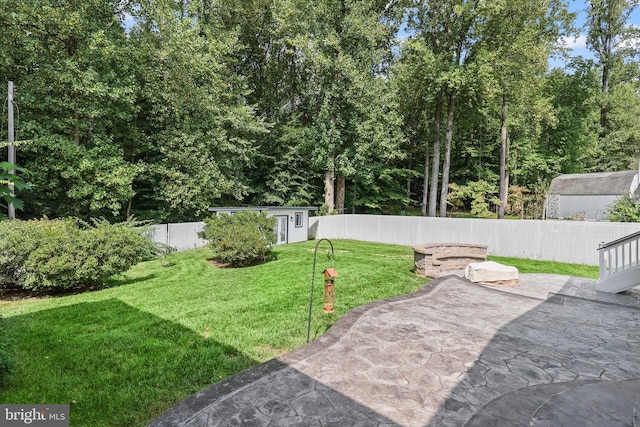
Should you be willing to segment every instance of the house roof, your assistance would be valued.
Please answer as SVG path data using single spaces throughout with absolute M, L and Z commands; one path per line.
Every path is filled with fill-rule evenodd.
M 314 211 L 319 209 L 316 207 L 309 207 L 291 206 L 287 207 L 279 206 L 252 206 L 250 207 L 209 207 L 207 211 L 214 212 L 241 211 L 245 210 L 264 211 L 293 211 L 291 210 L 300 211 Z
M 589 173 L 581 174 L 567 174 L 561 175 L 552 180 L 549 190 L 549 194 L 554 195 L 622 195 L 638 191 L 637 170 L 629 171 Z

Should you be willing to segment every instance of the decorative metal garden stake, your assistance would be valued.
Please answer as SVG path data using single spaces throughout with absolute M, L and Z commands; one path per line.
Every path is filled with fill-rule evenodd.
M 333 268 L 329 268 L 324 271 L 325 278 L 324 303 L 323 312 L 328 314 L 333 313 L 334 309 L 334 301 L 335 297 L 334 288 L 334 278 L 338 276 L 337 271 Z
M 327 254 L 329 259 L 333 261 L 334 251 L 333 245 L 330 240 L 326 239 L 322 239 L 317 242 L 315 247 L 314 254 L 314 258 L 312 276 L 312 280 L 310 294 L 310 299 L 308 320 L 307 337 L 307 343 L 311 342 L 310 341 L 310 332 L 312 313 L 313 300 L 313 296 L 315 277 L 316 263 L 317 253 L 318 247 L 322 241 L 327 241 L 331 248 L 331 252 Z M 331 303 L 331 308 L 333 312 L 333 297 Z M 335 272 L 335 269 L 331 268 L 335 273 L 336 277 L 338 272 Z M 333 286 L 331 290 L 333 295 Z M 325 270 L 325 273 L 329 270 Z M 333 280 L 331 284 L 333 285 Z

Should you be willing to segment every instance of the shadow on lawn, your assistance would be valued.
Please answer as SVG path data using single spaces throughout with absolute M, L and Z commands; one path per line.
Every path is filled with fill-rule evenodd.
M 139 310 L 114 298 L 98 302 L 82 303 L 5 319 L 15 340 L 14 353 L 17 364 L 15 372 L 0 388 L 0 403 L 47 404 L 71 404 L 71 425 L 142 425 L 187 396 L 206 387 L 219 380 L 258 363 L 231 347 L 207 338 L 183 326 Z
M 210 256 L 206 258 L 207 262 L 208 262 L 218 268 L 233 269 L 241 269 L 259 266 L 267 263 L 277 261 L 278 259 L 278 255 L 282 252 L 272 251 L 263 259 L 259 259 L 249 263 L 245 265 L 235 265 L 232 263 L 227 262 L 223 262 L 214 256 Z
M 110 277 L 92 286 L 82 286 L 63 289 L 54 289 L 34 290 L 17 287 L 0 287 L 0 301 L 16 301 L 33 298 L 56 298 L 103 290 L 105 289 L 140 283 L 156 278 L 158 275 L 155 273 L 136 278 Z
M 154 273 L 146 275 L 142 277 L 130 278 L 114 276 L 106 279 L 103 283 L 103 288 L 111 288 L 141 283 L 147 281 L 152 280 L 158 277 L 158 274 Z

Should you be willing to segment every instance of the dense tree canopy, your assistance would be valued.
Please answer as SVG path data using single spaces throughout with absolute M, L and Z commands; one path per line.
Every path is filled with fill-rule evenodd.
M 514 209 L 513 196 L 543 192 L 556 174 L 636 168 L 640 147 L 640 69 L 635 61 L 637 36 L 627 20 L 637 1 L 589 1 L 586 33 L 596 60 L 576 59 L 564 69 L 547 70 L 549 56 L 562 54 L 561 38 L 576 31 L 565 0 L 401 0 L 219 0 L 0 0 L 0 82 L 13 81 L 16 88 L 18 165 L 29 170 L 30 190 L 19 194 L 24 203 L 21 217 L 102 216 L 114 221 L 130 217 L 171 221 L 201 219 L 209 206 L 225 204 L 325 205 L 323 211 L 393 213 L 421 205 L 423 215 L 447 215 L 450 189 L 479 188 L 500 198 L 499 213 Z M 7 141 L 4 124 L 0 140 Z

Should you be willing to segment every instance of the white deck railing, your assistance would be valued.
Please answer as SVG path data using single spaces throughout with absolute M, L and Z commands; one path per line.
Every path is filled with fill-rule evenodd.
M 640 231 L 608 243 L 602 243 L 598 249 L 599 253 L 599 277 L 597 285 L 597 290 L 607 292 L 620 292 L 640 284 Z

